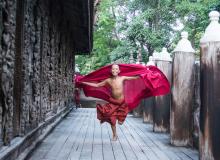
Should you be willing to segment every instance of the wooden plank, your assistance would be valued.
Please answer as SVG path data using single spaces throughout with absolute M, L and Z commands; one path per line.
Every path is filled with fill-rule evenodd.
M 181 148 L 186 149 L 186 148 L 182 147 L 178 147 L 178 148 L 175 147 L 170 145 L 168 140 L 170 139 L 166 138 L 166 139 L 164 138 L 169 136 L 166 134 L 153 134 L 149 132 L 147 132 L 148 127 L 146 127 L 146 125 L 142 123 L 140 123 L 140 120 L 134 119 L 129 119 L 128 123 L 132 122 L 135 124 L 132 124 L 131 129 L 132 127 L 134 131 L 135 130 L 139 132 L 139 134 L 142 134 L 144 140 L 148 138 L 157 146 L 171 159 L 182 159 L 182 154 L 178 154 L 179 152 L 183 153 L 183 152 Z M 186 155 L 189 157 L 190 153 L 191 150 L 194 154 L 191 159 L 198 157 L 198 151 L 196 151 L 192 149 L 187 149 L 188 151 L 184 153 Z M 158 152 L 158 150 L 154 150 L 154 152 Z M 150 148 L 153 149 L 153 147 Z M 173 153 L 175 154 L 170 154 Z M 137 129 L 138 127 L 138 131 Z M 160 154 L 160 151 L 159 152 Z
M 194 160 L 198 160 L 199 159 L 198 152 L 197 150 L 193 149 L 194 150 L 187 148 L 181 148 L 180 150 L 187 155 L 192 159 Z
M 71 149 L 74 144 L 74 141 L 75 143 L 77 136 L 78 138 L 79 133 L 82 128 L 84 121 L 86 120 L 85 117 L 84 118 L 76 119 L 73 121 L 76 122 L 70 125 L 74 125 L 74 130 L 72 130 L 71 134 L 70 134 L 65 142 L 65 143 L 62 148 L 61 150 L 56 157 L 57 160 L 66 160 L 68 157 L 70 153 Z
M 135 135 L 132 135 L 130 131 L 125 124 L 121 127 L 123 127 L 122 130 L 122 132 L 126 135 L 127 139 L 131 146 L 138 159 L 142 160 L 143 158 L 143 160 L 146 159 L 144 160 L 148 159 L 146 155 L 144 153 L 141 147 L 136 140 L 137 137 L 133 136 Z
M 68 128 L 66 131 L 63 131 L 63 129 L 60 130 L 60 136 L 57 140 L 53 147 L 49 150 L 48 154 L 43 158 L 47 159 L 52 158 L 52 159 L 56 159 L 61 150 L 64 146 L 66 141 L 67 141 L 69 136 L 70 136 L 73 131 L 75 127 L 75 125 L 77 123 L 78 122 L 73 120 L 73 119 L 69 119 L 71 120 L 71 123 L 65 127 Z M 76 122 L 75 124 L 74 123 L 75 122 Z
M 88 120 L 91 122 L 88 128 L 87 132 L 83 146 L 80 156 L 80 158 L 78 159 L 83 160 L 91 160 L 92 158 L 93 142 L 94 127 L 95 113 L 93 109 L 91 113 L 91 118 Z
M 163 151 L 167 149 L 167 147 L 163 144 L 158 141 L 156 144 L 157 139 L 154 136 L 154 140 L 152 137 L 148 136 L 147 135 L 147 131 L 146 133 L 140 130 L 140 129 L 135 123 L 135 126 L 131 126 L 131 123 L 130 125 L 130 129 L 131 127 L 133 131 L 137 132 L 138 135 L 141 136 L 143 141 L 145 142 L 147 138 L 148 139 L 155 145 L 151 146 L 150 145 L 150 149 L 155 153 L 158 158 L 163 159 L 170 159 L 170 155 L 168 156 L 166 152 Z M 152 135 L 157 135 L 155 134 L 149 134 Z M 173 159 L 172 157 L 171 159 Z M 130 124 L 130 121 L 129 122 Z M 147 142 L 146 143 L 147 145 Z
M 30 160 L 103 160 L 151 160 L 157 160 L 161 159 L 166 160 L 198 160 L 198 151 L 183 147 L 175 147 L 170 145 L 168 134 L 156 133 L 152 132 L 152 125 L 144 123 L 141 118 L 133 118 L 129 115 L 122 126 L 117 125 L 118 141 L 111 141 L 112 133 L 110 125 L 106 123 L 100 125 L 99 121 L 96 118 L 96 109 L 86 109 L 79 109 L 70 113 L 53 131 L 42 143 L 29 159 Z M 55 151 L 51 150 L 55 147 Z
M 113 148 L 111 143 L 111 139 L 109 135 L 108 129 L 109 125 L 108 127 L 109 124 L 105 123 L 106 124 L 102 124 L 102 136 L 103 150 L 104 160 L 114 160 L 115 158 L 115 156 L 113 152 Z
M 163 139 L 161 138 L 159 141 L 158 139 L 164 135 L 166 134 L 162 133 L 153 133 L 152 131 L 152 133 L 148 131 L 148 128 L 145 128 L 145 124 L 139 123 L 139 120 L 137 123 L 133 118 L 131 121 L 127 121 L 131 124 L 130 127 L 131 127 L 135 130 L 140 134 L 143 134 L 144 137 L 142 137 L 148 139 L 154 144 L 155 148 L 156 146 L 161 148 L 162 149 L 166 148 L 167 146 L 166 147 L 165 143 L 162 143 Z M 167 144 L 169 143 L 167 140 Z M 135 124 L 132 124 L 133 123 Z
M 124 127 L 118 127 L 118 132 L 117 130 L 118 134 L 120 143 L 125 154 L 127 160 L 134 160 L 138 159 L 138 158 L 134 152 L 132 147 L 129 143 L 126 137 L 122 131 L 122 128 Z
M 93 144 L 92 159 L 93 160 L 103 160 L 103 153 L 102 138 L 101 125 L 100 125 L 98 120 L 95 117 L 95 122 L 94 126 L 95 124 L 94 128 L 95 127 L 94 131 Z
M 62 132 L 60 131 L 61 127 L 65 133 L 69 128 L 65 126 L 71 126 L 72 122 L 68 117 L 76 116 L 76 120 L 80 120 L 80 116 L 72 112 L 65 118 L 64 118 L 62 122 L 55 128 L 51 134 L 46 137 L 37 149 L 32 155 L 32 158 L 30 159 L 34 160 L 45 159 L 45 158 L 47 154 L 53 147 L 57 143 L 57 139 L 58 140 L 60 136 L 61 138 Z
M 130 130 L 129 131 L 132 135 L 140 146 L 142 150 L 142 151 L 149 160 L 156 159 L 154 160 L 158 159 L 158 158 L 154 152 L 153 152 L 151 148 L 153 147 L 157 147 L 150 141 L 147 141 L 151 143 L 151 146 L 148 146 L 145 141 L 143 141 L 142 137 L 135 132 L 135 130 L 128 125 L 128 119 L 125 124 L 126 128 Z
M 90 115 L 87 115 L 87 117 L 83 124 L 83 126 L 79 133 L 79 134 L 75 142 L 75 143 L 71 149 L 70 155 L 68 156 L 68 160 L 72 160 L 79 159 L 80 157 L 80 156 L 85 140 L 88 129 L 91 124 L 91 117 L 92 119 L 91 113 Z M 89 114 L 90 111 L 87 108 L 88 114 Z
M 111 141 L 112 146 L 115 159 L 116 160 L 126 160 L 126 156 L 122 148 L 120 141 L 120 139 L 116 140 L 118 141 Z M 112 138 L 112 132 L 110 127 L 108 127 L 108 129 L 109 137 Z M 117 129 L 118 131 L 118 126 Z

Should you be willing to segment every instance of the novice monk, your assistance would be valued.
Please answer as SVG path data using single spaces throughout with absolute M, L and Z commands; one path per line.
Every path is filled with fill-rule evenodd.
M 108 78 L 105 80 L 99 83 L 83 82 L 81 83 L 94 87 L 101 87 L 107 85 L 109 85 L 111 89 L 111 94 L 112 98 L 110 98 L 110 103 L 108 103 L 103 106 L 102 107 L 99 103 L 97 106 L 97 116 L 101 123 L 105 122 L 109 122 L 111 125 L 113 136 L 112 140 L 115 141 L 117 140 L 116 125 L 116 119 L 120 125 L 123 124 L 124 121 L 129 111 L 127 104 L 125 103 L 123 89 L 125 79 L 126 80 L 132 80 L 137 79 L 140 77 L 138 76 L 129 77 L 127 76 L 121 76 L 117 75 L 120 73 L 119 65 L 115 64 L 113 64 L 111 68 L 112 77 Z
M 80 107 L 81 106 L 80 101 L 80 89 L 79 88 L 75 88 L 74 98 L 76 106 L 76 109 Z

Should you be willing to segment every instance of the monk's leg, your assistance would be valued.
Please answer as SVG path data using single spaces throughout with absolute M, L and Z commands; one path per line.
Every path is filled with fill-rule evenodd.
M 111 125 L 113 136 L 112 140 L 114 141 L 118 140 L 117 139 L 116 126 L 117 125 Z

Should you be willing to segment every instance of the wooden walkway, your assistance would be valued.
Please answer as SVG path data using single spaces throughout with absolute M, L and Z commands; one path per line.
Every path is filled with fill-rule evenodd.
M 86 108 L 80 109 L 74 110 L 67 116 L 39 146 L 33 153 L 29 159 L 30 160 L 198 160 L 198 151 L 182 147 L 174 147 L 169 144 L 169 134 L 153 133 L 151 124 L 144 124 L 140 118 L 133 118 L 130 114 L 127 118 L 125 123 L 121 126 L 117 126 L 117 130 L 119 138 L 118 141 L 111 141 L 111 127 L 106 123 L 100 125 L 99 121 L 96 118 L 96 109 Z

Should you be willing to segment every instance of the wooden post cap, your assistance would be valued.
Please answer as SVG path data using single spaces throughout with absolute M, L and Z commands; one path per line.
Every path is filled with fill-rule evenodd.
M 154 59 L 152 55 L 151 57 L 150 55 L 149 60 L 146 65 L 151 65 L 155 66 Z
M 192 47 L 191 43 L 188 39 L 188 32 L 184 31 L 182 32 L 181 33 L 181 38 L 182 38 L 178 43 L 175 49 L 174 48 L 174 52 L 184 52 L 191 53 L 195 53 L 195 51 Z
M 212 11 L 209 13 L 210 21 L 211 21 L 207 28 L 206 29 L 204 34 L 200 41 L 200 43 L 213 42 L 220 41 L 220 25 L 218 21 L 219 21 L 220 14 L 218 14 L 220 13 L 216 11 Z
M 156 51 L 154 51 L 153 54 L 153 58 L 155 61 L 159 59 L 159 53 Z
M 162 49 L 162 53 L 161 51 L 159 55 L 158 53 L 159 57 L 158 60 L 163 61 L 172 61 L 172 59 L 170 55 L 171 54 L 167 52 L 167 48 L 163 47 Z

